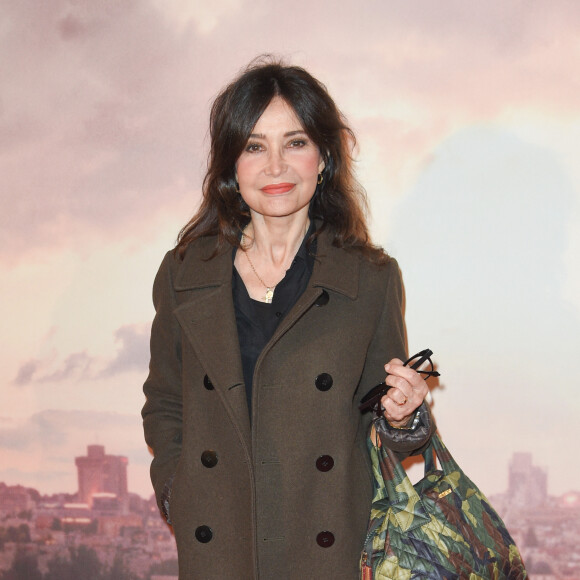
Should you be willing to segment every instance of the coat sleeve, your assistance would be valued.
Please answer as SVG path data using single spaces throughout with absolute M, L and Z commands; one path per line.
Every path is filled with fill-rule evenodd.
M 181 334 L 180 328 L 174 313 L 176 305 L 172 271 L 175 270 L 176 260 L 172 253 L 168 253 L 162 263 L 155 279 L 153 289 L 153 301 L 156 313 L 152 325 L 150 345 L 151 354 L 149 374 L 143 388 L 146 399 L 142 412 L 145 439 L 153 454 L 150 473 L 158 504 L 164 514 L 168 519 L 168 502 L 172 479 L 181 453 L 182 441 Z
M 396 357 L 406 361 L 407 355 L 407 341 L 404 317 L 404 292 L 401 273 L 398 265 L 395 259 L 390 258 L 387 267 L 387 282 L 383 310 L 367 355 L 366 368 L 378 369 L 379 378 L 370 384 L 370 388 L 383 381 L 385 377 L 384 366 L 389 360 Z M 411 454 L 421 453 L 428 443 L 436 428 L 428 405 L 424 402 L 418 409 L 411 427 L 400 429 L 390 426 L 384 417 L 377 419 L 374 423 L 384 445 L 394 450 L 401 459 Z M 370 423 L 372 418 L 368 412 L 366 420 Z M 361 398 L 367 393 L 363 391 Z

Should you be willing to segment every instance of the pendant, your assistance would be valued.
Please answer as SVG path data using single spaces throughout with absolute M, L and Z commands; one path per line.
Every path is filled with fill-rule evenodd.
M 274 294 L 274 290 L 268 287 L 266 288 L 265 301 L 265 302 L 269 304 L 272 303 L 273 296 Z

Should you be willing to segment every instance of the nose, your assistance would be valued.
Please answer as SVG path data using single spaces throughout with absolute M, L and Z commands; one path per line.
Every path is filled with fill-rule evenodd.
M 266 173 L 275 177 L 281 175 L 286 169 L 286 163 L 283 155 L 280 151 L 276 150 L 270 150 L 267 163 L 266 169 Z

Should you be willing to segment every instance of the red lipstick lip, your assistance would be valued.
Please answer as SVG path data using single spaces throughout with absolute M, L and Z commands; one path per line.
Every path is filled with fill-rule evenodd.
M 288 192 L 295 187 L 295 183 L 277 183 L 275 184 L 270 184 L 265 186 L 261 188 L 264 193 L 271 194 L 283 194 Z

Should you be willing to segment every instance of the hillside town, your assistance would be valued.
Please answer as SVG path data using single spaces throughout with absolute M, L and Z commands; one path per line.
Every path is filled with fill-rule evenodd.
M 76 494 L 41 495 L 37 490 L 18 485 L 10 486 L 0 482 L 0 580 L 177 580 L 177 558 L 175 544 L 171 529 L 162 519 L 153 498 L 146 500 L 128 491 L 126 457 L 106 454 L 103 445 L 88 445 L 86 456 L 75 458 L 78 477 L 78 490 Z M 508 488 L 505 493 L 491 496 L 490 501 L 504 519 L 522 554 L 531 578 L 535 580 L 580 580 L 580 492 L 572 491 L 557 498 L 547 495 L 547 472 L 534 465 L 530 453 L 515 453 L 508 468 Z
M 63 494 L 44 496 L 34 489 L 0 483 L 0 579 L 5 580 L 141 580 L 177 580 L 177 558 L 175 544 L 171 529 L 162 519 L 153 498 L 146 500 L 127 491 L 127 457 L 107 455 L 103 446 L 89 445 L 86 456 L 76 458 L 78 477 L 78 491 L 75 495 Z

